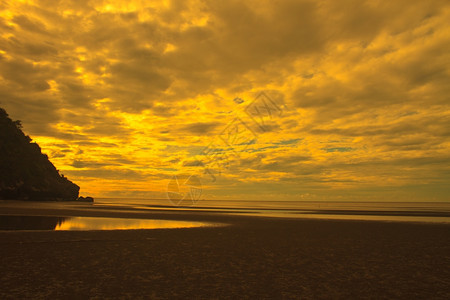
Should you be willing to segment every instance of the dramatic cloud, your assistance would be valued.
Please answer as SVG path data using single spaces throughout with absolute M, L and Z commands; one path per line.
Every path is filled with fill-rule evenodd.
M 0 103 L 14 119 L 21 119 L 26 132 L 39 143 L 59 169 L 89 193 L 98 196 L 124 195 L 162 197 L 170 177 L 177 174 L 196 174 L 201 176 L 206 197 L 258 199 L 274 198 L 324 200 L 406 200 L 429 201 L 449 199 L 450 163 L 450 84 L 450 4 L 444 0 L 417 1 L 303 0 L 224 1 L 144 0 L 117 1 L 97 0 L 85 1 L 19 0 L 0 2 Z

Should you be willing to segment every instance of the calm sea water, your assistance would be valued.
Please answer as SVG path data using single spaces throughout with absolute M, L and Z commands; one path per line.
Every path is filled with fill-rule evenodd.
M 162 210 L 167 211 L 219 213 L 252 215 L 270 217 L 293 218 L 338 219 L 395 221 L 418 222 L 427 222 L 450 223 L 450 202 L 345 202 L 281 201 L 256 201 L 234 200 L 201 200 L 195 203 L 183 202 L 176 206 L 168 199 L 143 199 L 121 198 L 97 198 L 94 203 L 56 202 L 0 201 L 0 215 L 4 208 L 23 208 L 58 209 L 65 208 L 78 210 L 83 209 L 89 210 L 96 209 L 110 209 L 128 211 L 139 211 Z
M 450 202 L 344 202 L 302 201 L 261 201 L 229 200 L 201 200 L 195 203 L 191 203 L 187 202 L 176 205 L 168 199 L 138 199 L 116 198 L 99 198 L 95 200 L 95 206 L 120 206 L 126 209 L 187 211 L 201 212 L 220 212 L 234 214 L 244 214 L 274 217 L 304 218 L 335 219 L 375 220 L 392 221 L 431 222 L 435 222 L 450 223 Z

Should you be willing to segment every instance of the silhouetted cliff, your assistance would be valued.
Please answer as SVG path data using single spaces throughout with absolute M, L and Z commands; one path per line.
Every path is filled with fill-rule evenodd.
M 0 199 L 41 200 L 77 200 L 79 192 L 79 187 L 60 174 L 58 171 L 48 159 L 47 155 L 41 153 L 39 145 L 31 142 L 31 139 L 22 132 L 20 121 L 12 121 L 4 109 L 0 108 Z

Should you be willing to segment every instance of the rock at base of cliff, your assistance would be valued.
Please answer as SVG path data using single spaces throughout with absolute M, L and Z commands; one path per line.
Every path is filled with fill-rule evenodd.
M 82 202 L 94 202 L 94 198 L 87 196 L 89 197 L 85 197 L 81 196 L 79 197 L 78 197 L 77 201 Z

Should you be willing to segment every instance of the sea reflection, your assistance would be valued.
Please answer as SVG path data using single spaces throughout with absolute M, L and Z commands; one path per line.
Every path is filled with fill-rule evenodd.
M 212 226 L 213 224 L 199 222 L 164 220 L 140 219 L 109 218 L 108 218 L 72 217 L 74 218 L 68 218 L 56 226 L 55 230 L 115 230 L 138 229 L 156 229 L 179 228 L 186 228 L 199 227 Z
M 62 217 L 40 216 L 0 216 L 0 230 L 56 230 L 60 231 L 65 230 L 73 231 L 88 230 L 116 230 L 139 229 L 157 229 L 180 228 L 204 227 L 209 226 L 217 226 L 217 224 L 198 222 L 167 220 L 137 219 L 113 218 L 81 217 Z

